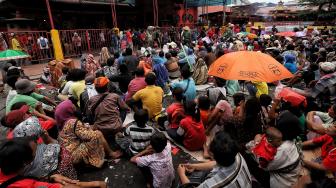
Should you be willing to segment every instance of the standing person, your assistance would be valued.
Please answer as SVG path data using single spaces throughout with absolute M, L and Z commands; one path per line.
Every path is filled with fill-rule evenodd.
M 153 135 L 150 141 L 150 145 L 143 151 L 137 154 L 136 156 L 132 157 L 130 161 L 136 164 L 141 167 L 143 172 L 147 179 L 152 179 L 147 181 L 147 185 L 150 187 L 159 188 L 167 188 L 171 187 L 174 179 L 174 170 L 172 161 L 171 150 L 171 144 L 167 140 L 167 139 L 163 133 L 158 132 Z
M 132 32 L 131 28 L 130 30 L 129 28 L 126 32 L 126 38 L 127 44 L 127 48 L 133 49 L 132 33 Z
M 119 89 L 124 95 L 128 90 L 128 86 L 132 79 L 132 77 L 128 70 L 127 65 L 123 64 L 122 63 L 119 67 L 119 72 L 121 73 L 117 75 L 113 75 L 110 77 L 108 79 L 113 82 L 117 82 L 119 87 Z
M 7 50 L 8 49 L 8 45 L 3 35 L 3 33 L 0 33 L 0 52 L 3 51 Z
M 194 100 L 196 96 L 196 88 L 195 83 L 193 79 L 192 77 L 191 79 L 191 74 L 190 69 L 188 65 L 184 65 L 181 71 L 181 73 L 183 80 L 179 82 L 175 83 L 174 82 L 171 86 L 173 89 L 178 87 L 182 88 L 184 92 L 183 91 L 186 101 Z
M 88 105 L 88 111 L 93 117 L 94 127 L 99 130 L 104 134 L 105 138 L 107 138 L 107 136 L 114 135 L 122 129 L 122 120 L 120 115 L 120 111 L 124 110 L 129 110 L 128 106 L 124 102 L 118 94 L 108 92 L 108 86 L 109 80 L 105 77 L 100 77 L 95 79 L 95 88 L 99 95 L 94 96 L 89 100 Z
M 191 42 L 192 42 L 190 29 L 188 26 L 184 26 L 186 27 L 183 27 L 183 30 L 181 34 L 182 36 L 182 41 L 184 45 L 190 46 Z
M 72 43 L 75 51 L 75 55 L 81 56 L 82 54 L 82 49 L 81 44 L 82 46 L 82 40 L 80 36 L 79 37 L 78 33 L 75 32 L 72 38 Z
M 49 44 L 48 44 L 49 42 L 47 38 L 46 38 L 42 35 L 37 39 L 37 43 L 39 46 L 39 48 L 41 52 L 43 58 L 49 58 Z
M 22 49 L 20 42 L 17 40 L 16 35 L 17 34 L 11 33 L 11 47 L 14 51 L 15 50 L 23 51 L 23 47 Z
M 134 72 L 138 66 L 139 62 L 138 58 L 134 55 L 133 54 L 132 48 L 126 48 L 126 55 L 122 62 L 126 64 L 129 72 L 132 76 Z

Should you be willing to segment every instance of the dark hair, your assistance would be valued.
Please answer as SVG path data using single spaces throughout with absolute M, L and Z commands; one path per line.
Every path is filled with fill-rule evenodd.
M 218 77 L 215 77 L 216 85 L 219 87 L 224 87 L 226 84 L 226 80 Z
M 212 52 L 212 49 L 209 45 L 206 49 L 208 53 Z
M 222 49 L 220 49 L 217 51 L 216 58 L 218 58 L 225 54 L 224 50 Z
M 286 48 L 286 50 L 294 50 L 295 48 L 293 44 L 288 44 Z
M 11 111 L 20 109 L 22 106 L 27 105 L 27 103 L 25 102 L 18 102 L 16 103 L 15 103 L 12 105 L 10 111 L 11 109 Z
M 15 139 L 5 141 L 5 142 L 1 144 L 0 149 L 0 167 L 2 172 L 6 175 L 17 173 L 28 163 L 30 163 L 34 158 L 32 154 L 33 152 L 31 147 L 27 138 L 13 138 Z
M 148 111 L 145 109 L 141 109 L 139 110 L 135 110 L 134 117 L 135 123 L 136 121 L 137 126 L 141 127 L 145 127 L 145 126 L 149 119 Z
M 119 52 L 115 52 L 114 54 L 114 58 L 117 59 L 121 56 L 120 55 Z
M 265 94 L 262 94 L 262 96 L 261 94 L 259 98 L 261 106 L 267 107 L 271 104 L 272 100 L 272 99 L 269 95 Z
M 198 105 L 199 109 L 205 110 L 209 110 L 210 108 L 210 100 L 208 96 L 204 95 L 200 96 L 198 98 Z
M 164 52 L 162 51 L 160 51 L 159 54 L 160 57 L 164 57 Z
M 245 101 L 245 97 L 244 93 L 235 93 L 233 96 L 234 105 L 237 106 L 239 106 L 239 104 L 241 101 Z
M 144 75 L 144 69 L 142 67 L 138 67 L 135 71 L 135 75 L 141 77 L 145 76 Z
M 148 73 L 145 78 L 145 83 L 146 81 L 147 85 L 154 85 L 156 81 L 156 75 L 153 73 Z
M 15 60 L 10 60 L 7 62 L 7 64 L 11 64 L 13 66 L 17 66 L 17 64 Z
M 112 58 L 108 58 L 106 64 L 107 62 L 107 66 L 113 66 L 114 64 L 115 59 L 111 57 Z
M 127 73 L 128 72 L 128 68 L 126 64 L 121 64 L 119 67 L 120 72 L 123 73 Z
M 71 79 L 76 82 L 76 81 L 80 81 L 85 79 L 86 73 L 87 72 L 81 69 L 75 68 L 77 69 L 73 69 L 70 71 Z
M 13 89 L 17 89 L 15 88 L 15 84 L 17 81 L 19 77 L 20 79 L 20 76 L 18 75 L 12 75 L 8 77 L 7 77 L 6 81 L 9 86 Z
M 181 70 L 181 74 L 183 78 L 184 79 L 188 79 L 191 75 L 190 68 L 188 64 L 187 64 L 183 66 Z
M 165 54 L 165 57 L 166 59 L 170 59 L 172 56 L 172 54 L 168 52 L 168 53 Z
M 235 140 L 232 139 L 229 134 L 226 133 L 222 131 L 219 131 L 215 136 L 209 147 L 210 151 L 213 155 L 214 158 L 218 164 L 222 166 L 227 167 L 231 165 L 235 162 L 235 158 L 238 153 L 239 149 L 238 145 Z
M 172 57 L 177 57 L 178 53 L 176 50 L 172 50 L 171 53 Z
M 151 145 L 155 152 L 158 153 L 162 152 L 165 148 L 167 144 L 167 139 L 164 134 L 160 132 L 156 132 L 156 133 L 152 135 L 150 142 Z
M 176 100 L 181 102 L 184 98 L 184 92 L 182 88 L 181 87 L 177 87 L 173 89 L 172 94 L 173 96 Z
M 16 68 L 13 68 L 9 70 L 7 70 L 7 75 L 6 73 L 7 77 L 12 76 L 20 76 L 21 74 L 21 70 L 15 67 Z
M 95 87 L 96 91 L 100 94 L 104 93 L 108 91 L 108 84 L 104 85 L 106 86 L 100 87 Z
M 184 103 L 184 107 L 185 113 L 186 115 L 190 115 L 195 121 L 196 119 L 196 122 L 200 122 L 201 118 L 200 116 L 200 112 L 198 108 L 196 103 L 193 101 L 187 101 Z
M 69 68 L 67 67 L 63 67 L 62 70 L 62 74 L 68 74 L 69 70 Z
M 126 56 L 132 55 L 132 49 L 130 48 L 126 48 L 125 53 Z
M 283 137 L 283 141 L 290 140 L 292 140 L 296 138 L 300 135 L 302 131 L 300 127 L 300 123 L 299 119 L 295 115 L 288 111 L 284 111 L 279 114 L 279 115 L 276 122 L 276 128 L 282 133 Z

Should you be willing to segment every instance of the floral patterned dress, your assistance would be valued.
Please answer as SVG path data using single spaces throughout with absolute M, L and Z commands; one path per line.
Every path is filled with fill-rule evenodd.
M 91 165 L 98 168 L 102 166 L 104 162 L 105 153 L 103 145 L 100 138 L 104 135 L 99 131 L 95 131 L 90 128 L 85 126 L 82 122 L 75 119 L 69 119 L 65 124 L 59 136 L 59 142 L 70 152 L 73 159 L 73 163 L 76 164 L 83 162 L 86 164 Z

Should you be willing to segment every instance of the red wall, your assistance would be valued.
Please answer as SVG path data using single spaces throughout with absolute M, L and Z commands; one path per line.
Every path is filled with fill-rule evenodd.
M 187 26 L 193 27 L 197 21 L 197 8 L 192 8 L 184 9 L 186 8 L 182 5 L 178 5 L 180 6 L 180 8 L 177 12 L 177 14 L 179 17 L 178 25 L 176 26 L 182 26 L 180 25 L 184 26 L 189 25 Z M 192 15 L 193 19 L 191 20 L 187 19 L 186 18 L 184 22 L 183 15 L 188 15 Z M 187 17 L 189 16 L 185 16 Z

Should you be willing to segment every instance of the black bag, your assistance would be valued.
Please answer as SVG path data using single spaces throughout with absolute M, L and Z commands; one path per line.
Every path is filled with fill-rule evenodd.
M 105 95 L 101 96 L 101 99 L 100 97 L 96 103 L 95 103 L 91 109 L 88 109 L 88 107 L 84 108 L 87 109 L 87 114 L 83 121 L 86 123 L 90 123 L 88 124 L 93 125 L 95 121 L 95 111 L 96 109 L 99 105 L 105 98 L 108 94 L 103 94 Z M 87 104 L 88 106 L 88 103 Z

